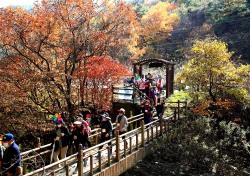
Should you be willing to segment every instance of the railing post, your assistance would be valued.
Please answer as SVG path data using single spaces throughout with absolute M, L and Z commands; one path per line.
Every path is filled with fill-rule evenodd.
M 186 98 L 185 105 L 185 118 L 187 118 L 187 100 Z
M 39 137 L 37 139 L 37 147 L 40 148 L 41 146 L 41 141 Z M 38 167 L 41 167 L 41 162 L 39 162 L 38 165 Z M 39 160 L 40 158 L 40 156 L 36 157 L 36 160 Z M 39 149 L 38 153 L 42 152 L 41 151 L 41 149 Z
M 181 119 L 180 118 L 180 100 L 178 100 L 178 111 L 177 114 L 178 112 L 177 116 L 178 114 L 177 118 L 178 116 L 177 120 Z
M 66 170 L 66 176 L 70 176 L 69 171 L 69 165 L 68 164 L 65 166 Z
M 128 138 L 130 139 L 130 144 L 129 142 L 130 146 L 129 149 L 131 154 L 132 152 L 132 137 Z
M 138 139 L 138 134 L 136 132 L 136 150 L 138 150 L 138 142 L 139 144 Z
M 142 119 L 141 122 L 141 144 L 144 148 L 145 144 L 145 139 L 144 135 L 145 131 L 144 121 Z
M 41 147 L 41 144 L 39 136 L 37 139 L 37 146 L 38 148 Z
M 99 149 L 98 154 L 99 158 L 98 159 L 98 164 L 99 162 L 98 166 L 99 164 L 99 170 L 101 173 L 102 169 L 102 162 L 101 151 Z
M 82 176 L 83 174 L 83 157 L 82 144 L 79 144 L 78 153 L 78 176 Z
M 159 121 L 160 125 L 160 136 L 162 136 L 163 130 L 162 116 L 162 115 L 161 113 Z
M 151 140 L 154 141 L 154 137 L 153 126 L 151 126 Z
M 156 122 L 156 140 L 158 137 L 158 124 Z
M 116 133 L 116 160 L 119 161 L 120 159 L 120 139 L 119 130 L 117 130 Z
M 23 174 L 26 174 L 27 172 L 27 164 L 23 163 Z
M 129 126 L 130 126 L 130 130 L 131 130 L 135 129 L 133 127 L 133 123 L 130 123 Z M 132 117 L 132 111 L 130 111 L 130 117 Z
M 177 111 L 175 107 L 174 112 L 174 124 L 176 121 L 177 116 L 176 118 L 177 115 Z
M 150 140 L 149 137 L 149 128 L 147 128 L 146 132 L 147 130 L 147 142 L 148 144 Z
M 99 130 L 96 131 L 97 135 L 95 137 L 95 144 L 98 144 L 99 138 Z
M 90 155 L 90 175 L 92 176 L 93 174 L 93 155 Z

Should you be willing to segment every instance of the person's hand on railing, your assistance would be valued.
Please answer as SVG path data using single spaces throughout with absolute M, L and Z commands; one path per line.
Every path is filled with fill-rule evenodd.
M 105 136 L 107 139 L 109 136 L 108 132 Z
M 100 125 L 94 125 L 95 128 L 100 128 Z

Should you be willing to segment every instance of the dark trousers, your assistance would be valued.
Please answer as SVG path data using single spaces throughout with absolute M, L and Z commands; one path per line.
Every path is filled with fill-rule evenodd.
M 111 136 L 107 137 L 106 137 L 102 135 L 101 134 L 100 143 L 102 143 L 111 139 L 112 137 Z M 112 144 L 110 141 L 108 144 L 110 147 L 110 153 L 112 153 Z M 104 146 L 100 146 L 99 149 L 102 149 L 103 147 Z
M 126 132 L 127 131 L 120 132 L 122 131 L 119 131 L 119 135 L 125 134 Z M 126 144 L 126 149 L 128 146 L 128 142 L 126 141 L 125 140 Z M 125 136 L 123 136 L 122 138 L 124 141 L 125 137 Z

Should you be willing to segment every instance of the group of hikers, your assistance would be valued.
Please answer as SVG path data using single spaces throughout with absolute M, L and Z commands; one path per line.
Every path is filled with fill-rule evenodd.
M 133 75 L 130 79 L 126 80 L 128 79 L 125 80 L 125 85 L 127 85 L 134 86 L 140 90 L 140 96 L 142 96 L 144 94 L 149 98 L 153 100 L 154 100 L 157 93 L 159 94 L 162 92 L 163 86 L 163 80 L 161 76 L 162 75 L 159 75 L 155 77 L 150 73 L 149 73 L 146 75 L 142 75 L 140 76 L 137 72 L 134 77 Z
M 90 113 L 84 114 L 80 113 L 76 115 L 72 124 L 66 124 L 60 114 L 56 114 L 56 118 L 52 119 L 55 124 L 55 128 L 52 139 L 53 138 L 51 146 L 52 151 L 50 161 L 50 163 L 55 162 L 66 157 L 70 147 L 74 147 L 74 152 L 78 151 L 80 144 L 82 144 L 82 151 L 87 147 L 92 147 L 92 145 L 89 137 L 92 129 L 96 128 L 100 128 L 101 132 L 99 142 L 102 143 L 111 139 L 113 134 L 113 124 L 112 126 L 111 118 L 107 112 L 102 112 L 99 119 L 97 116 Z M 157 79 L 153 79 L 152 75 L 148 73 L 145 78 L 138 78 L 132 77 L 130 84 L 136 86 L 140 91 L 141 96 L 146 95 L 144 99 L 142 98 L 139 104 L 140 109 L 140 113 L 144 113 L 144 123 L 147 124 L 152 121 L 152 114 L 155 107 L 157 113 L 158 119 L 163 113 L 164 100 L 161 96 L 162 86 L 161 76 L 158 76 Z M 17 144 L 15 143 L 13 134 L 7 133 L 1 138 L 0 147 L 0 176 L 13 176 L 22 175 L 21 168 L 21 160 L 20 151 Z M 117 130 L 118 130 L 120 135 L 121 135 L 127 132 L 128 123 L 128 119 L 125 115 L 125 109 L 121 107 L 118 111 L 118 114 L 115 120 Z M 110 148 L 110 156 L 112 156 L 112 145 L 110 141 L 108 145 Z M 126 140 L 124 147 L 128 148 L 128 144 Z M 102 149 L 103 145 L 100 145 L 99 149 Z M 98 158 L 100 157 L 98 154 L 94 157 Z M 84 161 L 84 166 L 86 166 L 86 161 Z M 77 167 L 74 172 L 75 174 L 77 171 Z M 123 140 L 126 138 L 123 136 Z
M 75 150 L 73 151 L 77 152 L 79 148 L 80 144 L 82 144 L 82 151 L 87 147 L 91 147 L 92 145 L 89 137 L 91 130 L 89 125 L 89 121 L 80 113 L 75 117 L 74 123 L 68 126 L 64 121 L 61 115 L 57 113 L 57 117 L 53 121 L 55 124 L 55 129 L 53 135 L 53 139 L 51 147 L 52 151 L 51 156 L 50 163 L 55 162 L 66 157 L 68 149 L 72 146 Z M 14 135 L 10 133 L 6 133 L 1 139 L 0 148 L 0 176 L 18 176 L 22 175 L 21 162 L 21 158 L 20 151 L 18 146 L 14 140 Z M 112 139 L 113 129 L 111 118 L 107 112 L 104 112 L 101 116 L 101 120 L 99 124 L 94 126 L 97 128 L 101 128 L 100 143 Z M 116 125 L 120 135 L 126 133 L 128 125 L 128 121 L 125 115 L 125 109 L 121 108 L 117 111 L 119 113 L 116 118 Z M 112 157 L 112 147 L 111 142 L 108 144 L 110 147 L 110 154 Z M 94 157 L 99 158 L 99 154 Z M 84 166 L 86 166 L 86 161 L 84 161 Z M 74 172 L 75 174 L 77 171 L 77 167 Z M 100 146 L 99 149 L 100 149 L 104 146 Z M 56 166 L 60 167 L 61 165 Z
M 155 111 L 156 110 L 158 118 L 163 114 L 164 108 L 164 99 L 161 97 L 163 85 L 163 81 L 161 76 L 159 74 L 158 76 L 154 78 L 152 74 L 148 72 L 148 74 L 144 76 L 144 75 L 139 76 L 139 74 L 136 74 L 127 81 L 125 82 L 127 83 L 131 86 L 132 86 L 136 87 L 139 91 L 139 98 L 140 96 L 139 107 L 141 112 L 144 113 L 144 120 L 145 124 L 151 123 L 152 119 L 152 112 L 155 107 Z

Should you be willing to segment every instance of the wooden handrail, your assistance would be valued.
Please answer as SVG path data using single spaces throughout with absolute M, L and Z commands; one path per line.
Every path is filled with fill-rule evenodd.
M 139 120 L 142 123 L 141 126 L 124 134 L 120 135 L 119 135 L 115 138 L 113 138 L 100 144 L 98 144 L 90 148 L 85 149 L 83 153 L 87 153 L 84 157 L 80 156 L 81 160 L 87 158 L 89 158 L 93 160 L 93 154 L 105 150 L 107 150 L 107 148 L 103 148 L 99 150 L 100 145 L 101 146 L 107 145 L 111 142 L 113 145 L 115 140 L 116 142 L 116 149 L 118 149 L 116 158 L 118 162 L 120 156 L 119 145 L 117 144 L 124 143 L 125 145 L 125 140 L 129 139 L 131 141 L 132 137 L 136 137 L 136 145 L 134 149 L 138 150 L 138 135 L 141 134 L 141 141 L 140 146 L 144 146 L 146 141 L 147 144 L 149 141 L 149 136 L 148 131 L 150 130 L 145 130 L 147 127 L 147 129 L 151 129 L 151 137 L 153 141 L 154 136 L 157 138 L 162 135 L 163 130 L 164 128 L 166 133 L 166 127 L 170 128 L 169 124 L 167 125 L 166 126 L 166 122 L 172 122 L 175 117 L 176 116 L 166 117 L 167 118 L 160 117 L 160 119 L 155 120 L 149 123 L 144 125 L 143 117 L 140 117 L 144 115 L 142 114 L 138 114 L 140 115 L 128 117 L 129 123 L 133 123 Z M 57 164 L 67 163 L 64 168 L 65 168 L 67 168 L 78 161 L 80 165 L 81 164 L 82 164 L 77 157 L 79 158 L 79 152 L 82 152 L 82 150 L 76 153 L 58 161 L 51 164 L 43 167 L 43 168 L 36 170 L 25 175 L 32 175 L 44 172 L 49 169 L 53 167 L 59 165 Z M 42 149 L 47 149 L 45 148 L 51 145 L 49 144 L 42 146 L 22 153 L 22 157 L 26 155 L 30 152 L 38 151 Z M 26 161 L 33 158 L 40 156 L 38 155 L 42 155 L 52 152 L 49 150 L 44 150 L 46 151 L 41 151 L 41 153 L 25 158 L 22 159 L 22 161 Z M 95 134 L 89 135 L 92 137 L 97 135 L 101 133 L 99 129 L 94 129 L 96 130 L 92 130 Z M 91 161 L 90 164 L 90 173 L 94 173 L 93 166 L 93 161 Z M 60 170 L 63 169 L 63 168 L 61 168 L 51 172 L 51 174 L 55 173 L 55 172 Z M 153 135 L 153 129 L 154 127 L 156 131 L 156 135 Z M 103 161 L 99 160 L 100 166 L 101 167 Z M 123 137 L 125 137 L 125 139 L 121 141 L 119 139 Z M 126 156 L 126 151 L 124 147 L 124 156 Z M 110 158 L 109 156 L 108 162 L 110 165 Z M 82 174 L 83 174 L 81 170 L 77 171 Z M 160 132 L 159 134 L 158 127 L 160 127 Z M 148 136 L 146 140 L 145 136 L 145 134 Z M 130 147 L 130 152 L 132 152 L 132 150 Z M 179 105 L 178 108 L 182 108 Z M 116 130 L 116 128 L 113 129 Z M 131 146 L 131 142 L 130 143 Z

